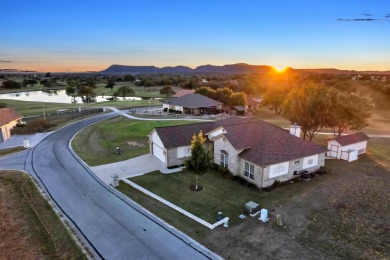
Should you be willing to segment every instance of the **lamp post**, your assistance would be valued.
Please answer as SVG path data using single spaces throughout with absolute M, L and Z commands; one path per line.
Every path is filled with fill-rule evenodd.
M 44 104 L 42 104 L 43 112 L 44 119 L 47 119 L 45 117 L 45 113 Z

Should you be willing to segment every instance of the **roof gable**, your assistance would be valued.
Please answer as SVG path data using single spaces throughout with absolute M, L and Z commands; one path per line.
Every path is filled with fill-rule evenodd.
M 0 108 L 0 126 L 2 126 L 7 124 L 11 122 L 22 118 L 22 115 L 21 115 L 12 108 Z
M 335 138 L 327 140 L 328 141 L 336 141 L 340 144 L 344 146 L 360 142 L 366 141 L 370 138 L 367 135 L 362 132 L 358 133 L 342 136 Z

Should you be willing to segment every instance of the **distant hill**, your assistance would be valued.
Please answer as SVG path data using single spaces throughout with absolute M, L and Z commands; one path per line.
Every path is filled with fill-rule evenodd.
M 182 73 L 187 74 L 194 73 L 192 74 L 200 73 L 204 74 L 208 73 L 223 74 L 241 74 L 260 73 L 264 73 L 268 72 L 273 69 L 271 66 L 257 65 L 250 65 L 243 63 L 238 63 L 240 64 L 235 64 L 219 66 L 213 65 L 203 65 L 193 69 L 185 66 L 165 67 L 160 68 L 155 66 L 138 66 L 116 65 L 112 65 L 99 73 L 106 74 L 126 74 L 124 73 L 133 74 L 158 74 L 162 73 L 171 74 L 178 74 Z
M 238 63 L 236 64 L 231 64 L 219 66 L 217 65 L 203 65 L 199 66 L 194 69 L 186 66 L 164 67 L 160 68 L 155 66 L 139 66 L 117 65 L 112 65 L 99 73 L 104 74 L 209 74 L 257 74 L 268 73 L 273 70 L 272 66 L 264 65 L 251 65 L 244 63 Z M 301 72 L 323 74 L 389 74 L 390 71 L 365 71 L 345 70 L 341 70 L 333 68 L 305 69 L 294 69 L 290 68 L 290 70 Z

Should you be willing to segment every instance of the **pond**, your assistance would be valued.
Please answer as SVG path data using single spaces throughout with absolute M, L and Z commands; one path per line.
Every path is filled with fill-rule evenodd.
M 14 100 L 27 101 L 44 102 L 63 103 L 83 103 L 82 97 L 76 97 L 68 96 L 64 90 L 49 90 L 47 91 L 38 91 L 20 92 L 14 93 L 0 94 L 0 99 Z M 109 96 L 96 96 L 95 102 L 102 102 L 107 101 L 113 97 Z M 126 97 L 124 101 L 140 100 L 145 99 L 140 97 Z M 123 101 L 123 98 L 119 97 L 117 101 Z M 147 100 L 151 98 L 146 98 Z

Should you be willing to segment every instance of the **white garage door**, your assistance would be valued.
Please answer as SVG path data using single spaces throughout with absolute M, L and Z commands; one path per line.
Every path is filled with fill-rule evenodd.
M 165 164 L 166 163 L 165 156 L 163 152 L 164 152 L 163 149 L 154 143 L 153 144 L 153 155 L 155 156 Z

